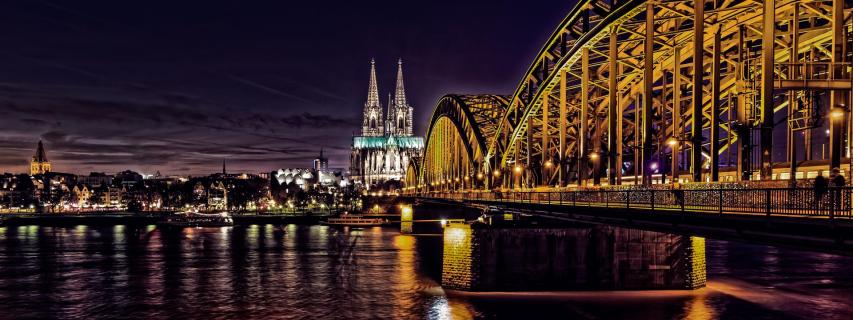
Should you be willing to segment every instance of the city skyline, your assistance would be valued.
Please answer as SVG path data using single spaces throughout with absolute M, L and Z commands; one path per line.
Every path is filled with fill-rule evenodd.
M 11 49 L 0 63 L 0 115 L 4 120 L 0 129 L 0 172 L 26 172 L 34 146 L 41 138 L 50 150 L 54 171 L 78 173 L 130 170 L 186 175 L 216 172 L 224 158 L 234 170 L 259 172 L 309 163 L 324 146 L 332 167 L 348 167 L 351 135 L 360 129 L 360 112 L 367 93 L 367 73 L 370 59 L 375 57 L 381 97 L 393 91 L 397 58 L 402 58 L 406 67 L 409 100 L 416 108 L 415 133 L 422 135 L 434 104 L 445 92 L 511 92 L 517 86 L 516 79 L 547 33 L 573 3 L 561 3 L 548 20 L 532 8 L 514 3 L 438 3 L 424 7 L 394 3 L 348 4 L 328 12 L 320 4 L 255 4 L 250 6 L 171 4 L 153 2 L 131 10 L 105 2 L 87 3 L 36 2 L 3 4 L 2 23 Z M 331 18 L 318 22 L 297 13 L 322 11 Z M 530 13 L 512 24 L 501 22 L 525 10 Z M 465 28 L 476 21 L 468 19 L 474 11 L 483 13 L 476 28 Z M 504 38 L 520 39 L 508 45 Z M 306 27 L 314 32 L 296 32 Z M 340 43 L 328 43 L 331 36 Z

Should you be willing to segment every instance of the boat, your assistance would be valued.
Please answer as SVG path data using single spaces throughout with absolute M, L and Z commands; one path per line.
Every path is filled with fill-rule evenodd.
M 179 212 L 167 217 L 160 222 L 159 222 L 160 225 L 177 227 L 214 227 L 233 226 L 234 224 L 233 220 L 229 213 L 225 212 L 211 214 L 188 211 L 189 212 Z
M 331 217 L 321 223 L 325 225 L 334 226 L 366 227 L 381 226 L 388 223 L 387 219 L 377 218 L 365 218 L 364 216 L 360 215 L 345 214 L 338 217 Z

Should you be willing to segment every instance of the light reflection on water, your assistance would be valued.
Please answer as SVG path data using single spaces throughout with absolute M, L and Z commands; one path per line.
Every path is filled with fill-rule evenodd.
M 831 255 L 708 240 L 710 288 L 697 291 L 613 292 L 461 295 L 446 295 L 435 279 L 440 279 L 441 238 L 403 235 L 391 228 L 337 229 L 324 226 L 266 225 L 242 227 L 163 230 L 150 226 L 0 227 L 0 318 L 112 318 L 119 315 L 143 319 L 168 317 L 181 318 L 251 318 L 322 319 L 380 318 L 398 319 L 539 318 L 667 319 L 678 318 L 699 320 L 747 318 L 760 319 L 812 318 L 827 319 L 846 319 L 850 313 L 848 297 L 853 296 L 853 259 Z

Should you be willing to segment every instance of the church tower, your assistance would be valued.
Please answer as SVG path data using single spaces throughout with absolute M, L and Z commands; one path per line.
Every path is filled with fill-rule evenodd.
M 375 60 L 371 59 L 371 65 L 368 96 L 364 106 L 362 130 L 362 136 L 383 136 L 385 133 L 383 119 L 382 115 L 383 111 L 379 99 L 378 85 L 376 79 Z
M 32 158 L 30 170 L 30 175 L 34 175 L 43 174 L 51 171 L 51 165 L 46 156 L 46 155 L 41 139 L 38 143 L 36 154 Z
M 396 88 L 393 101 L 388 107 L 390 127 L 392 128 L 391 133 L 398 136 L 413 136 L 413 109 L 407 102 L 403 78 L 402 59 L 398 59 L 398 66 L 396 84 Z

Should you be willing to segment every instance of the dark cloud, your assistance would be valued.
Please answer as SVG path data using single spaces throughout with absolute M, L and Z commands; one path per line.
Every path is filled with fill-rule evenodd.
M 355 127 L 360 125 L 359 119 L 351 118 L 340 118 L 327 115 L 317 115 L 306 112 L 301 114 L 288 116 L 280 119 L 283 124 L 296 128 L 304 128 L 302 127 L 317 128 L 340 127 L 342 126 Z
M 305 167 L 323 146 L 334 167 L 348 167 L 350 135 L 360 130 L 361 112 L 366 94 L 370 58 L 376 58 L 382 100 L 393 89 L 397 57 L 404 58 L 407 95 L 415 110 L 416 132 L 424 131 L 436 99 L 449 92 L 512 92 L 533 56 L 575 2 L 549 0 L 532 5 L 516 1 L 469 1 L 439 0 L 426 2 L 388 1 L 266 1 L 245 3 L 214 1 L 49 1 L 0 1 L 0 36 L 3 40 L 0 67 L 0 171 L 25 171 L 38 139 L 44 139 L 55 170 L 76 172 L 134 170 L 145 172 L 205 173 L 218 170 L 222 159 L 228 159 L 230 168 L 264 172 L 280 167 Z

